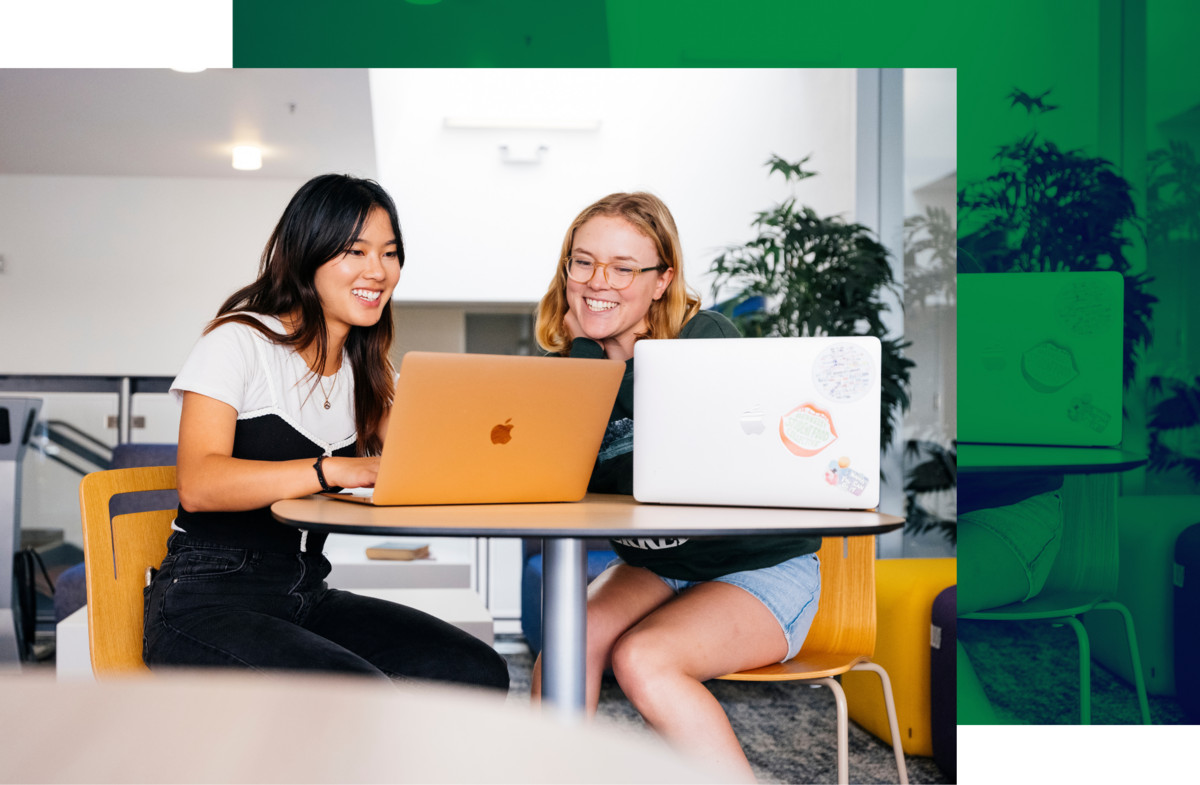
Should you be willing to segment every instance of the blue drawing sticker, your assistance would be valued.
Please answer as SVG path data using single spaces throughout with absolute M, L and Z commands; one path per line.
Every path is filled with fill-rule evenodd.
M 840 403 L 850 403 L 862 399 L 871 389 L 873 361 L 869 353 L 857 345 L 849 343 L 835 343 L 819 353 L 812 370 L 812 379 L 815 386 L 825 398 Z

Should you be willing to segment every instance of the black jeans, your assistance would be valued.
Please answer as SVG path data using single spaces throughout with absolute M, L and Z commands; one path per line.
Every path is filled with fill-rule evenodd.
M 291 554 L 239 549 L 208 542 L 176 532 L 171 535 L 166 559 L 146 590 L 143 659 L 152 670 L 164 667 L 212 667 L 352 673 L 378 677 L 442 681 L 507 690 L 509 680 L 506 661 L 484 642 L 426 613 L 397 604 L 327 588 L 324 579 L 332 568 L 320 552 Z

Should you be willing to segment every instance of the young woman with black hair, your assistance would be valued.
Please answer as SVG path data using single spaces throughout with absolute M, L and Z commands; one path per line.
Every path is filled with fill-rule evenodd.
M 233 294 L 218 310 L 170 388 L 182 405 L 177 468 L 180 503 L 165 559 L 145 592 L 144 661 L 153 669 L 170 666 L 345 672 L 378 677 L 437 680 L 508 689 L 505 660 L 481 641 L 436 618 L 400 605 L 327 588 L 323 581 L 332 568 L 321 552 L 326 535 L 283 526 L 271 517 L 269 505 L 333 487 L 373 487 L 392 401 L 394 372 L 387 354 L 394 334 L 389 304 L 405 258 L 395 205 L 378 183 L 347 176 L 325 175 L 309 180 L 292 198 L 261 256 L 258 280 Z

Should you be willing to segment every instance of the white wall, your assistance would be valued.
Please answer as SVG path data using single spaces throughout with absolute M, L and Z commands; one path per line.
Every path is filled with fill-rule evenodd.
M 0 278 L 0 374 L 175 375 L 204 326 L 228 294 L 255 279 L 259 254 L 284 207 L 303 181 L 291 179 L 70 177 L 54 176 L 0 175 L 0 253 L 6 260 Z
M 854 205 L 854 70 L 541 70 L 372 70 L 370 75 L 379 180 L 396 199 L 406 240 L 407 262 L 395 299 L 404 302 L 536 302 L 544 293 L 557 260 L 564 232 L 578 211 L 609 192 L 645 189 L 660 195 L 671 209 L 681 233 L 689 282 L 709 301 L 709 286 L 703 272 L 722 247 L 751 240 L 750 220 L 791 193 L 778 174 L 769 177 L 763 164 L 773 152 L 792 161 L 815 152 L 809 167 L 821 173 L 796 189 L 801 201 L 824 213 L 852 213 Z M 446 128 L 447 117 L 510 120 L 599 120 L 596 131 L 469 130 Z M 539 163 L 504 163 L 499 145 L 532 150 L 545 145 Z

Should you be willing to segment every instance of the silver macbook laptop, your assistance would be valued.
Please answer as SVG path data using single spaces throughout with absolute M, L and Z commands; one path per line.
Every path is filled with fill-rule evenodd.
M 881 348 L 874 337 L 807 338 L 702 339 L 642 341 L 636 344 L 634 368 L 634 497 L 641 502 L 852 509 L 876 508 L 879 499 L 880 383 Z
M 958 276 L 958 436 L 964 442 L 1066 446 L 1116 446 L 1122 439 L 1123 277 L 1118 272 L 1068 273 L 971 274 Z

